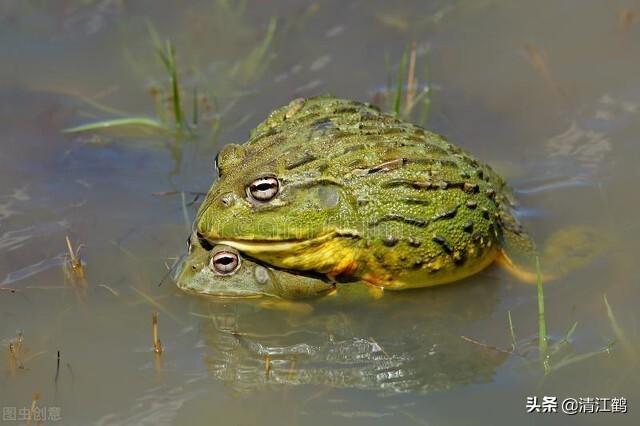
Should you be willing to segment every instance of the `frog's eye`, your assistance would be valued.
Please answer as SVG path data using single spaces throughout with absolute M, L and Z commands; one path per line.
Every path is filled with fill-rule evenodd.
M 257 201 L 264 202 L 270 201 L 272 199 L 278 194 L 279 188 L 279 182 L 277 178 L 273 177 L 262 177 L 253 181 L 247 188 L 247 192 L 248 196 Z
M 227 251 L 220 251 L 213 255 L 210 260 L 209 266 L 211 270 L 215 273 L 223 275 L 228 275 L 234 273 L 238 268 L 240 264 L 240 259 L 238 254 L 233 252 Z

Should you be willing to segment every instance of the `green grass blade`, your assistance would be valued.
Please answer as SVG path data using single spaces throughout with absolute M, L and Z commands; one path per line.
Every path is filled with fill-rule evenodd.
M 129 130 L 136 130 L 143 134 L 150 135 L 156 135 L 160 134 L 165 135 L 172 132 L 165 125 L 153 119 L 144 117 L 133 117 L 129 118 L 123 118 L 101 121 L 64 129 L 62 133 L 77 133 L 102 131 Z
M 508 312 L 508 321 L 510 333 L 512 344 L 512 350 L 515 351 L 517 347 L 515 334 L 510 309 Z
M 277 27 L 277 21 L 275 17 L 271 17 L 265 35 L 261 42 L 250 51 L 244 59 L 238 62 L 230 69 L 229 74 L 232 78 L 236 78 L 243 82 L 250 82 L 256 80 L 264 71 L 271 61 L 270 52 L 275 39 Z
M 268 51 L 274 39 L 277 27 L 277 21 L 275 17 L 272 17 L 269 22 L 266 34 L 263 40 L 254 52 L 254 60 L 262 60 L 265 58 Z
M 80 97 L 79 99 L 83 102 L 96 109 L 110 114 L 121 116 L 127 116 L 126 112 L 110 107 L 90 98 Z
M 599 350 L 586 353 L 571 357 L 568 357 L 555 364 L 549 368 L 549 372 L 552 371 L 556 371 L 562 368 L 575 363 L 584 361 L 598 355 L 605 354 L 609 354 L 616 342 L 612 341 L 606 346 Z
M 198 108 L 198 96 L 197 87 L 193 87 L 193 96 L 192 117 L 192 123 L 195 129 L 196 126 L 197 128 L 198 122 L 198 117 L 199 113 Z
M 546 327 L 544 300 L 544 293 L 539 259 L 536 255 L 536 276 L 537 296 L 538 308 L 539 348 L 540 360 L 542 361 L 545 368 L 545 373 L 548 369 L 548 341 Z
M 566 342 L 569 342 L 577 327 L 578 323 L 577 321 L 575 322 L 574 322 L 572 326 L 566 334 L 564 338 L 565 343 Z
M 612 330 L 614 334 L 618 340 L 623 341 L 627 339 L 615 316 L 606 296 L 607 295 L 603 295 L 603 297 L 607 312 L 607 314 Z
M 153 46 L 156 51 L 162 51 L 163 45 L 163 44 L 159 35 L 155 27 L 151 21 L 147 18 L 144 20 Z
M 606 295 L 603 295 L 603 297 L 607 312 L 607 314 L 611 328 L 616 339 L 620 342 L 622 347 L 628 356 L 635 357 L 636 355 L 636 350 L 630 342 L 622 328 L 619 323 L 607 299 Z
M 578 325 L 577 321 L 572 324 L 572 325 L 563 338 L 557 342 L 552 345 L 549 349 L 549 355 L 555 354 L 559 352 L 565 345 L 569 345 L 571 343 L 570 340 L 576 329 Z
M 156 52 L 164 66 L 169 77 L 172 96 L 172 105 L 174 116 L 174 123 L 177 135 L 181 135 L 185 127 L 190 130 L 185 124 L 184 117 L 184 113 L 182 107 L 181 96 L 176 63 L 175 58 L 175 49 L 172 43 L 167 40 L 164 49 L 157 47 Z
M 408 59 L 409 49 L 406 47 L 402 56 L 397 75 L 397 79 L 396 94 L 394 104 L 394 113 L 396 117 L 399 117 L 401 113 L 401 108 L 402 96 L 404 84 L 404 77 Z
M 175 61 L 175 53 L 173 45 L 167 40 L 167 47 L 168 71 L 170 76 L 172 92 L 173 107 L 175 119 L 175 124 L 177 129 L 182 129 L 183 125 L 183 116 L 181 104 L 180 90 L 178 83 L 177 71 Z

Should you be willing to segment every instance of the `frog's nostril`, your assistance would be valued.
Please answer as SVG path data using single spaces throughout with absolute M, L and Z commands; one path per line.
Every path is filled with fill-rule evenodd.
M 232 193 L 225 193 L 220 199 L 221 203 L 224 207 L 228 207 L 232 205 L 233 201 L 234 198 Z

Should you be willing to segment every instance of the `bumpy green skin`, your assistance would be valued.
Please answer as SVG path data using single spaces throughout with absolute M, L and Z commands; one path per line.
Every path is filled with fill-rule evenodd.
M 188 255 L 182 260 L 176 275 L 176 283 L 179 288 L 188 292 L 219 297 L 236 298 L 271 297 L 290 299 L 310 298 L 327 294 L 334 289 L 334 285 L 321 279 L 299 275 L 266 267 L 242 258 L 239 268 L 231 275 L 221 275 L 214 272 L 208 267 L 210 258 L 220 250 L 228 251 L 233 249 L 223 245 L 214 246 L 212 250 L 207 251 L 197 244 L 193 244 Z
M 495 260 L 506 234 L 521 235 L 526 246 L 528 241 L 511 213 L 510 193 L 504 181 L 490 168 L 440 136 L 381 112 L 368 104 L 328 97 L 319 97 L 305 100 L 299 99 L 275 111 L 253 131 L 246 144 L 225 146 L 217 161 L 220 179 L 212 187 L 200 209 L 194 226 L 198 232 L 212 242 L 228 244 L 260 260 L 282 268 L 312 271 L 347 280 L 361 280 L 392 289 L 400 289 L 448 283 L 478 272 Z M 247 186 L 258 177 L 276 176 L 280 183 L 280 191 L 274 199 L 265 203 L 254 202 L 247 194 Z

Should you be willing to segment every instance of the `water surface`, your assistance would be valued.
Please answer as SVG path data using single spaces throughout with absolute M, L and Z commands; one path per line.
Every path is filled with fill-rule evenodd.
M 13 366 L 5 348 L 0 370 L 0 407 L 30 408 L 34 392 L 39 394 L 38 407 L 58 407 L 62 424 L 328 424 L 418 424 L 441 425 L 500 424 L 636 424 L 640 418 L 637 255 L 639 198 L 637 193 L 640 122 L 640 6 L 634 1 L 412 1 L 232 2 L 208 0 L 189 2 L 108 0 L 43 2 L 15 0 L 0 5 L 0 121 L 0 339 L 5 347 L 23 331 L 23 369 Z M 180 255 L 198 204 L 187 191 L 206 191 L 213 180 L 213 156 L 226 143 L 245 141 L 249 130 L 273 109 L 296 97 L 328 93 L 368 101 L 383 101 L 390 72 L 398 68 L 404 48 L 416 40 L 418 83 L 431 89 L 428 116 L 418 107 L 411 118 L 448 138 L 499 169 L 517 189 L 524 224 L 539 243 L 567 225 L 583 225 L 598 231 L 606 248 L 592 263 L 545 287 L 547 323 L 552 342 L 560 341 L 575 322 L 579 325 L 552 365 L 565 365 L 547 375 L 536 361 L 537 305 L 535 287 L 522 284 L 497 268 L 443 288 L 386 295 L 382 300 L 358 303 L 337 299 L 287 305 L 257 302 L 209 301 L 180 293 L 166 276 L 166 268 Z M 198 137 L 179 141 L 155 135 L 62 133 L 65 128 L 118 116 L 112 109 L 136 116 L 157 116 L 153 93 L 168 86 L 167 76 L 155 53 L 150 32 L 174 44 L 188 118 L 194 87 L 200 96 Z M 626 398 L 628 414 L 526 414 L 526 396 Z M 86 288 L 64 276 L 65 235 L 77 246 L 86 264 Z M 151 343 L 151 312 L 159 311 L 163 355 L 155 357 Z M 605 293 L 624 336 L 617 336 L 603 300 Z M 510 355 L 512 341 L 506 313 L 511 312 L 518 348 Z M 595 353 L 617 340 L 610 353 Z

